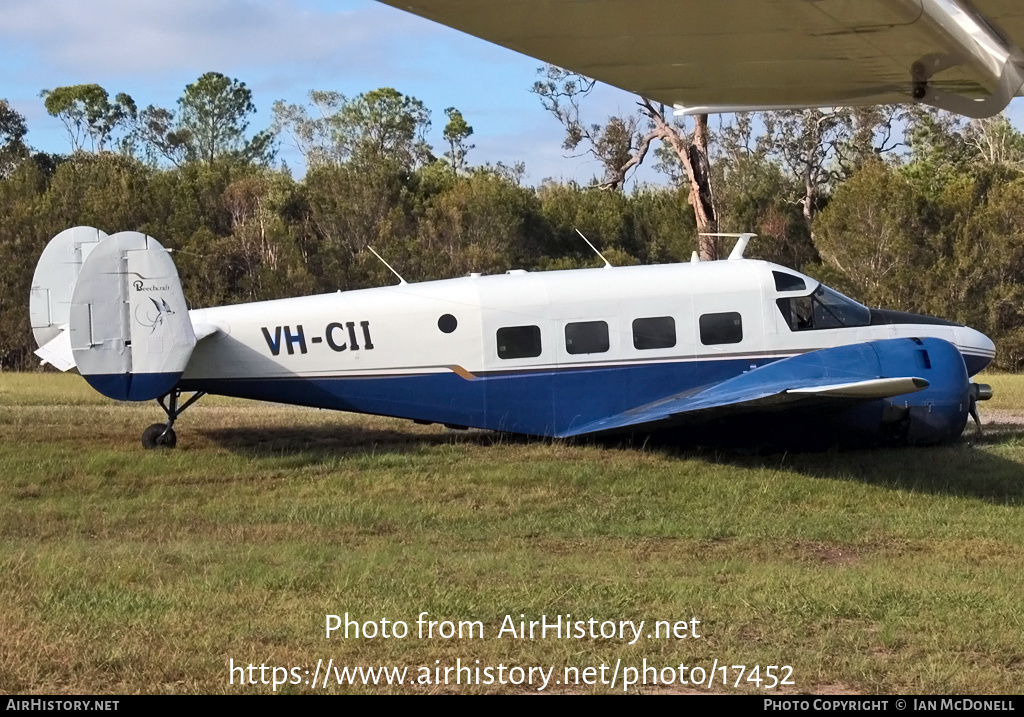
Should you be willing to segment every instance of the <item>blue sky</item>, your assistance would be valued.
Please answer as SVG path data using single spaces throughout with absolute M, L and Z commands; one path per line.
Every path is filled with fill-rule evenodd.
M 97 82 L 111 93 L 128 92 L 141 107 L 151 104 L 172 108 L 185 86 L 207 71 L 216 71 L 241 80 L 252 89 L 258 112 L 250 125 L 254 130 L 269 126 L 273 101 L 303 102 L 310 89 L 333 90 L 351 96 L 387 85 L 423 101 L 433 114 L 431 142 L 441 154 L 445 107 L 457 106 L 475 130 L 469 163 L 525 161 L 528 184 L 539 184 L 544 178 L 587 180 L 601 170 L 595 161 L 583 157 L 566 159 L 561 148 L 562 129 L 530 92 L 540 62 L 370 0 L 89 0 L 4 0 L 0 24 L 0 94 L 28 119 L 30 144 L 39 149 L 62 153 L 70 149 L 60 122 L 46 114 L 39 92 L 47 87 Z M 587 106 L 587 119 L 598 122 L 633 109 L 634 96 L 602 85 Z M 280 156 L 301 173 L 299 156 L 283 145 Z M 1020 99 L 1011 106 L 1011 117 L 1019 127 L 1024 114 Z M 638 176 L 641 181 L 664 181 L 649 167 Z
M 370 0 L 178 0 L 172 2 L 149 0 L 5 0 L 0 18 L 0 95 L 28 119 L 30 145 L 47 151 L 66 152 L 70 148 L 60 121 L 48 116 L 38 93 L 44 88 L 95 82 L 112 94 L 128 92 L 140 107 L 152 104 L 173 109 L 185 86 L 210 70 L 239 79 L 251 88 L 258 111 L 249 127 L 260 130 L 270 125 L 273 101 L 304 102 L 310 89 L 336 90 L 350 97 L 386 85 L 422 100 L 432 112 L 431 142 L 441 154 L 445 107 L 456 106 L 475 129 L 469 163 L 524 161 L 527 168 L 526 183 L 537 184 L 547 177 L 585 181 L 600 171 L 596 161 L 565 157 L 561 149 L 562 129 L 530 92 L 540 62 Z M 591 104 L 593 121 L 604 121 L 612 113 L 632 111 L 633 95 L 603 86 Z M 280 156 L 301 172 L 299 156 L 283 145 Z M 652 169 L 644 172 L 645 181 L 662 181 Z

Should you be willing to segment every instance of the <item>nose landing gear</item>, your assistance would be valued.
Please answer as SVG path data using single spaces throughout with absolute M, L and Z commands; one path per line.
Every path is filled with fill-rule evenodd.
M 142 446 L 148 450 L 160 448 L 168 449 L 176 447 L 176 434 L 173 429 L 173 425 L 177 418 L 189 407 L 207 393 L 203 391 L 194 392 L 184 403 L 179 403 L 183 392 L 176 388 L 156 400 L 168 416 L 167 422 L 163 424 L 158 423 L 150 426 L 142 433 Z

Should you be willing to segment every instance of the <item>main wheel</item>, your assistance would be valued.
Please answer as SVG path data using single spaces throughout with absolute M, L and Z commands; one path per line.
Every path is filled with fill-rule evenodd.
M 173 428 L 168 428 L 166 424 L 153 424 L 146 429 L 142 436 L 142 445 L 147 449 L 165 448 L 167 449 L 174 448 L 176 444 L 176 435 Z

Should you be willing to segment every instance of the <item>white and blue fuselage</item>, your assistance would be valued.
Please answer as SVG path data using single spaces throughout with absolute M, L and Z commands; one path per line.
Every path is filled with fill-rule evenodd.
M 572 435 L 600 420 L 672 396 L 700 390 L 787 357 L 834 347 L 905 337 L 935 337 L 955 346 L 970 376 L 985 368 L 994 356 L 993 342 L 973 329 L 926 317 L 867 309 L 796 272 L 764 261 L 740 259 L 714 262 L 478 276 L 190 311 L 192 325 L 213 327 L 213 333 L 197 344 L 179 383 L 179 389 L 551 437 Z

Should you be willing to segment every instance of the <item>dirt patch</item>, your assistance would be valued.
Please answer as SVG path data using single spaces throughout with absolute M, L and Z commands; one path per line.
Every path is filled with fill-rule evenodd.
M 988 409 L 983 405 L 979 405 L 979 413 L 981 417 L 983 429 L 989 426 L 1007 426 L 1017 428 L 1024 428 L 1024 412 L 1014 409 Z M 968 424 L 968 430 L 973 426 L 973 422 Z
M 827 565 L 844 565 L 859 562 L 859 552 L 853 546 L 842 544 L 818 542 L 814 541 L 802 541 L 792 544 L 792 552 L 797 559 L 808 560 Z

